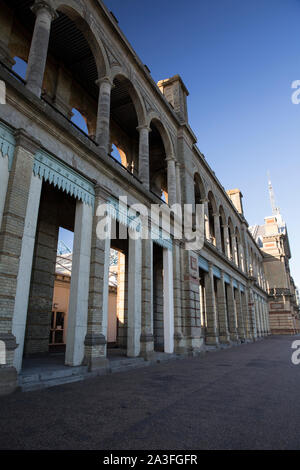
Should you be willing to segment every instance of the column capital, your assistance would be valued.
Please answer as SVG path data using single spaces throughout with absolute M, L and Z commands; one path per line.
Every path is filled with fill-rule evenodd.
M 51 1 L 43 0 L 36 0 L 31 9 L 36 16 L 43 10 L 47 10 L 48 12 L 51 16 L 52 21 L 57 18 L 58 18 L 58 14 L 53 6 L 52 7 Z
M 110 85 L 112 89 L 115 86 L 113 82 L 110 77 L 106 76 L 99 78 L 95 81 L 95 84 L 99 86 L 99 87 L 103 84 L 101 83 L 106 83 Z
M 172 153 L 171 155 L 166 157 L 165 159 L 168 163 L 170 162 L 174 162 L 174 164 L 176 164 L 176 160 L 174 155 Z
M 149 133 L 152 132 L 152 129 L 146 124 L 142 125 L 140 125 L 137 127 L 136 128 L 137 131 L 147 130 Z

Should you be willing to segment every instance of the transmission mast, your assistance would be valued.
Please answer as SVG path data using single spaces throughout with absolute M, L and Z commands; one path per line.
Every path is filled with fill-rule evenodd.
M 269 193 L 272 210 L 272 214 L 274 215 L 278 215 L 280 214 L 280 210 L 277 206 L 276 203 L 275 196 L 271 180 L 270 173 L 269 171 L 268 174 L 268 181 Z

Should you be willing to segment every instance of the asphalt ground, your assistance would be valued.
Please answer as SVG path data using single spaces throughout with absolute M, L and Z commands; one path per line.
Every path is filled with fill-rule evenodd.
M 18 393 L 0 398 L 0 449 L 40 450 L 146 450 L 257 449 L 300 449 L 300 366 L 292 363 L 292 343 L 300 337 L 276 336 L 260 341 L 206 354 L 201 357 L 163 363 L 148 367 L 115 374 L 35 392 Z

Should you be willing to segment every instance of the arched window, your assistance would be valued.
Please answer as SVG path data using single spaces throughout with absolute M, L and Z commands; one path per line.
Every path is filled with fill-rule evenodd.
M 89 133 L 87 125 L 87 121 L 86 119 L 77 109 L 73 108 L 72 110 L 73 116 L 72 114 L 71 121 L 77 126 L 84 132 L 88 135 Z
M 12 70 L 16 73 L 17 73 L 24 81 L 26 77 L 27 63 L 27 62 L 22 59 L 21 58 L 16 56 L 15 58 L 14 56 L 15 63 L 12 68 Z
M 216 204 L 214 196 L 211 190 L 208 194 L 208 216 L 209 226 L 210 242 L 214 245 L 216 246 L 216 237 L 215 220 L 216 208 Z
M 221 206 L 220 205 L 219 214 L 220 231 L 221 239 L 221 248 L 223 253 L 226 254 L 226 248 L 227 240 L 225 240 L 225 231 L 226 219 L 223 207 Z
M 167 203 L 169 202 L 168 185 L 168 168 L 167 155 L 170 150 L 166 146 L 166 132 L 161 123 L 157 119 L 153 119 L 150 125 L 151 131 L 149 137 L 149 156 L 150 178 L 150 190 Z
M 233 242 L 234 230 L 232 220 L 231 222 L 231 218 L 229 218 L 228 221 L 228 230 L 229 248 L 229 252 L 230 258 L 233 262 L 234 259 L 233 244 Z

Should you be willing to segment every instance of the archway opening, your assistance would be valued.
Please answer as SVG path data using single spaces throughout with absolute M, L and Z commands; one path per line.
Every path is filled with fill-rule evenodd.
M 150 190 L 166 203 L 168 203 L 168 177 L 167 172 L 166 149 L 157 123 L 153 120 L 150 126 L 151 130 L 149 138 L 149 156 L 150 178 Z
M 136 176 L 138 176 L 139 139 L 138 124 L 138 116 L 136 108 L 138 99 L 132 85 L 128 79 L 122 75 L 118 75 L 114 80 L 114 86 L 111 92 L 110 131 L 111 155 L 128 170 Z

